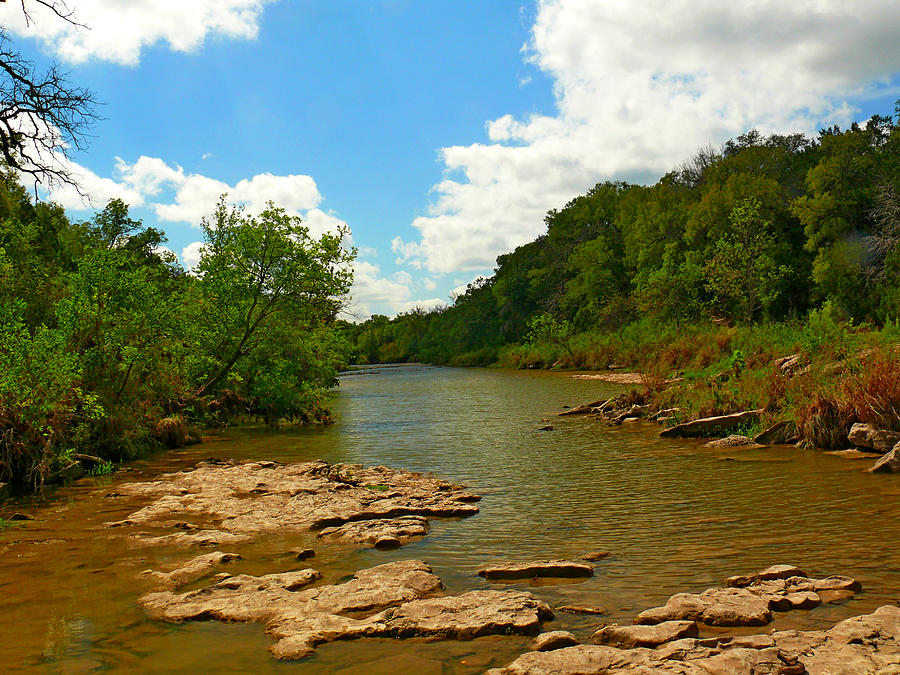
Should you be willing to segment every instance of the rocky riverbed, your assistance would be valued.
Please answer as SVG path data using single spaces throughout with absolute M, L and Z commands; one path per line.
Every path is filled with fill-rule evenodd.
M 293 554 L 295 563 L 267 574 L 231 574 L 239 554 L 218 550 L 186 558 L 160 570 L 147 570 L 141 575 L 148 588 L 138 601 L 151 619 L 171 623 L 204 620 L 261 624 L 274 641 L 269 652 L 278 659 L 305 659 L 322 643 L 369 638 L 464 640 L 485 636 L 537 635 L 532 650 L 492 674 L 640 672 L 688 673 L 727 672 L 825 673 L 832 663 L 847 665 L 841 672 L 898 672 L 900 668 L 900 609 L 891 605 L 820 631 L 778 631 L 757 635 L 721 635 L 722 627 L 767 626 L 777 613 L 813 610 L 824 603 L 845 602 L 863 589 L 858 581 L 842 575 L 814 578 L 792 565 L 775 565 L 755 573 L 730 577 L 723 586 L 696 593 L 677 593 L 661 606 L 638 612 L 632 625 L 602 622 L 602 609 L 588 608 L 584 616 L 598 615 L 592 634 L 580 637 L 565 631 L 542 632 L 555 614 L 539 593 L 509 587 L 471 590 L 453 595 L 426 561 L 413 559 L 389 562 L 357 571 L 351 578 L 324 584 L 324 574 L 304 561 L 316 554 L 309 549 Z M 475 515 L 479 497 L 466 489 L 430 475 L 379 466 L 331 465 L 321 461 L 294 464 L 206 461 L 192 469 L 165 475 L 158 480 L 120 485 L 116 494 L 144 496 L 149 502 L 123 520 L 107 523 L 138 546 L 201 547 L 241 542 L 284 531 L 317 532 L 322 543 L 393 549 L 428 534 L 430 518 Z M 496 562 L 472 573 L 473 579 L 560 583 L 594 575 L 594 567 L 581 560 Z M 582 612 L 578 606 L 559 608 L 559 612 Z M 602 561 L 606 553 L 583 556 Z

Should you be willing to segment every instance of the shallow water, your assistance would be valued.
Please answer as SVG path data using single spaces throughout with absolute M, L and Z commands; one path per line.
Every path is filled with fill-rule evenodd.
M 498 560 L 576 558 L 587 551 L 610 550 L 613 555 L 597 564 L 594 578 L 580 582 L 509 585 L 535 592 L 551 605 L 574 604 L 605 607 L 606 617 L 559 614 L 545 629 L 568 629 L 585 638 L 600 622 L 629 622 L 638 611 L 664 602 L 670 594 L 721 585 L 724 577 L 783 562 L 798 564 L 810 575 L 849 574 L 861 580 L 865 590 L 846 604 L 778 615 L 774 627 L 820 628 L 900 598 L 900 523 L 895 516 L 900 477 L 866 475 L 867 463 L 787 448 L 756 450 L 710 450 L 695 441 L 659 440 L 656 425 L 641 423 L 613 429 L 585 416 L 555 418 L 562 406 L 607 397 L 621 387 L 555 373 L 416 367 L 382 369 L 343 377 L 334 407 L 341 421 L 330 428 L 275 432 L 247 428 L 135 463 L 132 470 L 48 492 L 43 501 L 25 500 L 2 506 L 0 513 L 27 511 L 37 519 L 0 535 L 0 669 L 52 672 L 226 672 L 470 673 L 506 663 L 527 649 L 529 638 L 503 636 L 464 642 L 367 640 L 323 645 L 315 656 L 298 663 L 278 663 L 266 654 L 271 641 L 258 626 L 207 622 L 175 626 L 149 621 L 134 602 L 143 589 L 139 571 L 192 556 L 184 551 L 131 548 L 123 536 L 102 523 L 123 518 L 140 504 L 134 500 L 104 498 L 118 483 L 149 478 L 208 457 L 292 461 L 316 459 L 407 467 L 467 484 L 484 497 L 479 515 L 465 520 L 433 520 L 431 534 L 394 552 L 324 545 L 312 535 L 266 538 L 252 544 L 224 547 L 245 557 L 233 570 L 258 574 L 311 566 L 323 571 L 330 584 L 361 568 L 397 559 L 420 558 L 430 563 L 452 593 L 492 586 L 474 574 L 481 565 Z M 318 555 L 307 564 L 293 562 L 284 552 L 298 545 L 313 545 Z M 552 418 L 553 432 L 536 431 L 544 418 Z

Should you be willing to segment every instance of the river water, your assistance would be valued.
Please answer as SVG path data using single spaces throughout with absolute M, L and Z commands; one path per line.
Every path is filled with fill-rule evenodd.
M 36 520 L 0 533 L 0 669 L 69 673 L 106 672 L 197 672 L 406 673 L 472 673 L 508 662 L 527 649 L 528 638 L 501 636 L 464 642 L 368 640 L 323 645 L 315 656 L 298 663 L 277 662 L 266 654 L 271 642 L 259 626 L 206 622 L 172 626 L 148 620 L 134 602 L 144 588 L 138 573 L 190 557 L 185 551 L 137 549 L 103 522 L 122 519 L 141 505 L 138 501 L 105 498 L 121 482 L 147 479 L 209 457 L 379 464 L 431 472 L 451 481 L 464 483 L 483 496 L 479 515 L 463 520 L 432 519 L 431 534 L 394 552 L 324 545 L 312 535 L 265 538 L 251 544 L 224 547 L 244 556 L 230 571 L 263 574 L 310 566 L 325 572 L 325 583 L 333 583 L 362 568 L 393 560 L 413 558 L 427 560 L 452 593 L 493 586 L 475 575 L 480 566 L 495 561 L 576 558 L 589 551 L 608 550 L 612 556 L 597 564 L 593 579 L 575 582 L 509 585 L 537 593 L 551 605 L 572 604 L 605 607 L 606 617 L 559 614 L 545 629 L 568 629 L 585 638 L 599 622 L 629 622 L 635 614 L 681 591 L 699 592 L 733 574 L 748 573 L 775 563 L 796 563 L 812 576 L 845 573 L 861 580 L 865 590 L 846 604 L 776 615 L 775 628 L 820 628 L 900 599 L 900 519 L 896 518 L 900 477 L 866 475 L 865 463 L 784 447 L 756 450 L 711 450 L 694 441 L 658 439 L 658 428 L 646 422 L 613 429 L 585 416 L 555 417 L 562 407 L 609 396 L 622 387 L 558 373 L 411 366 L 373 369 L 343 376 L 334 407 L 340 421 L 331 427 L 280 432 L 246 428 L 211 437 L 202 445 L 149 457 L 112 476 L 85 480 L 34 499 L 3 505 L 0 513 L 27 512 Z M 295 563 L 285 553 L 298 545 L 312 545 L 318 554 L 308 563 Z M 552 419 L 554 431 L 537 431 L 543 419 Z

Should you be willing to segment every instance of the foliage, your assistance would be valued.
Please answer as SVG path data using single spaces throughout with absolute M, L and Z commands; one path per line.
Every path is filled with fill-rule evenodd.
M 0 175 L 0 480 L 40 487 L 46 474 L 77 451 L 111 460 L 135 456 L 149 448 L 199 442 L 201 426 L 258 416 L 271 425 L 283 420 L 310 422 L 331 419 L 324 403 L 348 348 L 333 326 L 351 281 L 349 266 L 353 253 L 342 246 L 342 232 L 312 238 L 297 218 L 272 205 L 257 217 L 220 204 L 205 228 L 206 246 L 197 275 L 188 274 L 162 249 L 163 233 L 130 217 L 126 203 L 114 199 L 88 223 L 73 223 L 54 205 L 32 202 L 11 173 Z M 107 473 L 111 465 L 101 464 L 97 471 Z
M 700 326 L 711 319 L 728 325 L 741 324 L 739 339 L 754 342 L 747 348 L 737 344 L 752 371 L 765 348 L 757 339 L 768 332 L 787 350 L 811 353 L 826 346 L 838 356 L 854 348 L 853 326 L 896 320 L 900 312 L 900 126 L 892 118 L 875 115 L 863 126 L 823 129 L 816 139 L 797 134 L 764 136 L 754 129 L 725 143 L 720 150 L 706 148 L 651 186 L 605 181 L 545 216 L 546 233 L 498 258 L 493 276 L 476 280 L 446 308 L 390 319 L 380 315 L 343 330 L 357 362 L 420 360 L 439 363 L 485 364 L 492 354 L 504 366 L 602 368 L 615 361 L 633 364 L 661 359 L 660 368 L 686 363 L 699 373 L 711 368 L 730 369 L 726 354 L 715 342 L 716 327 L 707 332 Z M 572 328 L 564 340 L 547 333 L 541 340 L 533 334 L 534 321 Z M 678 354 L 683 350 L 696 352 L 690 359 Z

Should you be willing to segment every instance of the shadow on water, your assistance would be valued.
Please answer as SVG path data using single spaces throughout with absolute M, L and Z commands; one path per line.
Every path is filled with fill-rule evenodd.
M 612 395 L 618 388 L 598 381 L 576 380 L 564 374 L 411 366 L 360 370 L 342 377 L 335 408 L 340 421 L 332 427 L 274 432 L 262 429 L 232 430 L 201 445 L 136 461 L 132 471 L 59 489 L 41 503 L 23 500 L 8 508 L 33 513 L 37 520 L 0 534 L 0 663 L 53 672 L 129 671 L 134 672 L 256 672 L 277 671 L 378 673 L 390 671 L 466 673 L 505 663 L 527 648 L 528 638 L 500 637 L 461 642 L 367 640 L 323 645 L 316 656 L 298 663 L 278 663 L 266 654 L 271 642 L 259 626 L 205 623 L 171 626 L 148 621 L 134 601 L 142 590 L 139 571 L 188 557 L 184 551 L 136 549 L 102 523 L 120 519 L 135 509 L 138 502 L 105 497 L 121 482 L 152 477 L 208 457 L 297 461 L 321 458 L 331 461 L 401 466 L 466 483 L 483 496 L 480 515 L 464 520 L 434 520 L 429 536 L 393 552 L 325 546 L 311 535 L 268 537 L 247 545 L 226 547 L 243 555 L 236 571 L 261 574 L 299 567 L 284 552 L 297 545 L 314 545 L 318 555 L 311 562 L 331 584 L 360 568 L 396 559 L 422 558 L 434 567 L 452 593 L 490 586 L 474 574 L 482 564 L 496 560 L 574 558 L 593 550 L 611 550 L 589 581 L 512 587 L 532 590 L 550 603 L 606 607 L 607 617 L 559 614 L 546 628 L 573 630 L 584 638 L 601 621 L 629 622 L 634 614 L 680 591 L 699 591 L 730 576 L 784 561 L 797 564 L 813 575 L 848 573 L 862 580 L 865 591 L 845 605 L 779 615 L 774 627 L 823 627 L 897 599 L 900 588 L 900 525 L 894 515 L 900 480 L 863 473 L 858 462 L 790 448 L 732 451 L 704 449 L 699 442 L 661 440 L 651 423 L 612 429 L 586 417 L 554 417 L 561 407 Z M 536 431 L 542 420 L 552 418 L 553 432 Z

